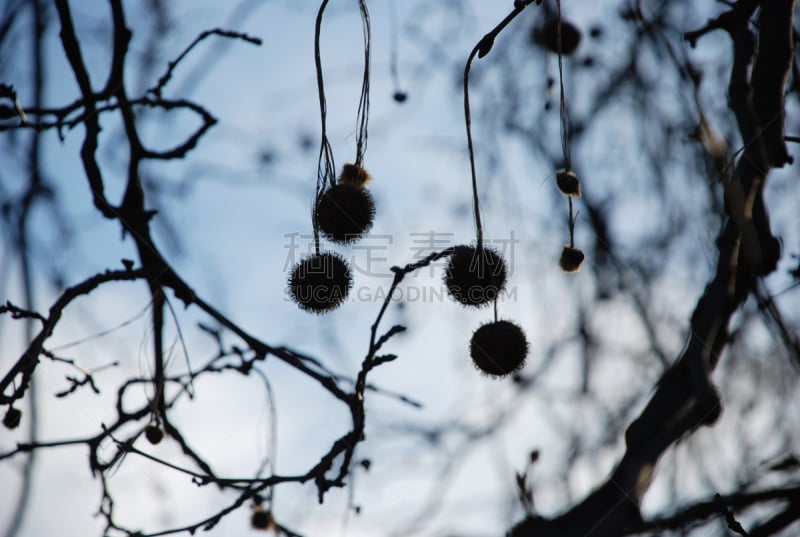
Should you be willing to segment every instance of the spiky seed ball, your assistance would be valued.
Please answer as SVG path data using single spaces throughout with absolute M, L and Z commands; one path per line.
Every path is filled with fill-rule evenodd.
M 562 253 L 559 262 L 560 267 L 566 272 L 571 273 L 578 272 L 584 259 L 584 254 L 580 249 L 568 246 L 563 246 Z
M 315 217 L 319 228 L 325 237 L 336 243 L 345 244 L 354 242 L 363 236 L 371 229 L 375 212 L 375 207 L 372 197 L 366 189 L 348 184 L 337 184 L 326 191 L 319 199 L 315 208 Z
M 164 431 L 156 425 L 152 424 L 145 427 L 144 433 L 146 438 L 151 444 L 155 445 L 159 444 L 162 440 L 164 436 Z
M 522 329 L 514 323 L 506 320 L 501 320 L 488 323 L 481 326 L 473 333 L 470 343 L 470 355 L 476 368 L 491 377 L 500 378 L 520 370 L 524 366 L 528 351 L 528 342 Z
M 577 198 L 581 198 L 581 191 L 580 182 L 575 173 L 570 170 L 560 170 L 556 172 L 556 180 L 558 188 L 564 194 L 571 197 Z
M 534 28 L 532 38 L 535 43 L 555 53 L 558 53 L 558 24 L 556 19 L 550 19 L 541 26 Z M 562 55 L 572 55 L 578 47 L 582 36 L 581 32 L 576 26 L 569 22 L 562 19 L 561 27 Z
M 256 506 L 253 510 L 251 517 L 251 525 L 254 529 L 267 530 L 273 527 L 274 523 L 271 513 L 260 506 Z
M 346 163 L 343 167 L 337 183 L 341 184 L 346 184 L 362 188 L 371 180 L 371 175 L 362 167 L 352 163 Z
M 408 96 L 405 92 L 401 91 L 397 91 L 393 94 L 393 98 L 395 102 L 399 103 L 403 103 L 407 100 Z
M 444 276 L 444 282 L 451 297 L 462 304 L 468 306 L 480 307 L 488 304 L 495 299 L 505 287 L 507 276 L 504 260 L 494 249 L 486 247 L 479 248 L 463 245 L 455 247 L 454 252 L 450 257 Z
M 350 268 L 346 261 L 340 256 L 334 253 L 314 254 L 296 264 L 289 278 L 288 284 L 290 296 L 302 309 L 318 314 L 322 314 L 334 309 L 342 304 L 346 298 L 352 286 L 352 276 Z
M 3 420 L 3 424 L 6 428 L 11 429 L 16 429 L 19 425 L 21 421 L 21 417 L 22 413 L 20 410 L 13 407 L 9 407 L 5 415 Z

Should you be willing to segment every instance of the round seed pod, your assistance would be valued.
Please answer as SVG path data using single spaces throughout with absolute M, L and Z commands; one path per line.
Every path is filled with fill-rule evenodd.
M 494 249 L 486 247 L 479 248 L 463 245 L 455 247 L 445 271 L 444 281 L 450 296 L 463 305 L 477 307 L 484 306 L 495 300 L 501 291 L 505 288 L 507 277 L 504 260 Z
M 580 249 L 568 246 L 563 246 L 562 253 L 559 262 L 560 267 L 566 272 L 571 273 L 578 272 L 584 259 L 584 254 Z
M 322 314 L 332 310 L 341 305 L 346 298 L 352 286 L 352 276 L 350 268 L 346 261 L 336 253 L 324 253 L 310 256 L 295 265 L 289 278 L 288 289 L 290 295 L 300 308 L 318 314 Z
M 6 428 L 11 429 L 16 429 L 19 425 L 21 421 L 21 417 L 22 413 L 20 410 L 13 407 L 9 407 L 5 415 L 3 420 L 3 424 Z
M 476 368 L 491 377 L 500 378 L 518 371 L 524 366 L 528 351 L 528 343 L 523 330 L 513 322 L 502 320 L 487 323 L 481 326 L 473 333 L 470 343 L 470 355 Z
M 575 173 L 570 170 L 560 170 L 556 172 L 556 180 L 558 188 L 564 194 L 571 197 L 577 198 L 581 198 L 581 191 L 580 182 Z
M 362 188 L 371 180 L 371 175 L 362 167 L 352 163 L 348 163 L 343 166 L 342 171 L 338 179 L 338 184 L 346 184 Z
M 149 442 L 154 445 L 159 444 L 162 440 L 164 436 L 164 432 L 161 428 L 156 425 L 151 424 L 146 427 L 144 431 L 145 436 L 148 441 Z
M 260 506 L 256 506 L 253 510 L 251 517 L 251 524 L 252 528 L 262 530 L 267 530 L 272 528 L 274 524 L 274 521 L 270 512 L 264 509 Z
M 315 218 L 320 230 L 325 237 L 333 242 L 343 244 L 352 243 L 364 236 L 372 227 L 375 211 L 375 207 L 372 197 L 366 189 L 346 183 L 342 183 L 331 187 L 321 195 L 315 208 Z
M 541 26 L 534 28 L 532 36 L 533 42 L 554 53 L 558 53 L 558 24 L 556 19 L 550 19 Z M 561 27 L 562 55 L 572 55 L 578 47 L 582 36 L 581 32 L 576 26 L 569 22 L 562 19 Z

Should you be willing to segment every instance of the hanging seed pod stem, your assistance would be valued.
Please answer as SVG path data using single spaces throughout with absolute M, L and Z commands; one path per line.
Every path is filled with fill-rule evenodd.
M 370 99 L 369 97 L 370 89 L 371 27 L 368 9 L 364 0 L 358 0 L 361 18 L 364 43 L 364 68 L 361 91 L 357 115 L 356 154 L 355 166 L 359 168 L 362 167 L 364 154 L 366 150 L 368 135 L 367 131 Z
M 573 204 L 572 197 L 568 197 L 569 211 L 569 221 L 568 223 L 569 229 L 570 247 L 574 247 L 574 229 L 575 221 L 573 215 Z
M 474 215 L 477 237 L 477 243 L 478 249 L 481 249 L 483 244 L 483 233 L 481 221 L 477 183 L 473 141 L 471 131 L 471 116 L 469 98 L 469 74 L 473 59 L 480 49 L 481 45 L 486 38 L 474 47 L 467 61 L 464 73 L 464 108 L 469 156 L 470 160 L 473 200 L 473 205 Z
M 558 63 L 560 90 L 560 104 L 561 138 L 563 157 L 565 169 L 557 172 L 557 179 L 558 185 L 562 192 L 568 196 L 568 216 L 569 246 L 564 246 L 559 263 L 562 269 L 567 272 L 577 272 L 584 258 L 583 252 L 574 245 L 574 234 L 575 220 L 577 216 L 574 212 L 573 197 L 580 196 L 580 184 L 571 168 L 571 161 L 569 143 L 569 128 L 563 72 L 563 25 L 560 0 L 556 0 L 556 41 L 558 57 Z
M 463 245 L 454 248 L 445 271 L 444 281 L 451 298 L 466 306 L 483 307 L 496 300 L 499 293 L 505 288 L 507 273 L 502 256 L 492 248 L 485 248 L 483 242 L 483 229 L 481 221 L 473 140 L 471 130 L 471 116 L 469 96 L 469 75 L 475 57 L 482 58 L 490 52 L 496 37 L 532 0 L 515 2 L 515 9 L 476 44 L 470 52 L 464 70 L 463 80 L 464 98 L 464 113 L 470 164 L 474 214 L 477 239 L 475 247 Z
M 395 0 L 390 0 L 389 2 L 390 48 L 390 55 L 389 64 L 390 74 L 394 88 L 393 98 L 397 103 L 401 103 L 405 102 L 408 96 L 401 88 L 399 77 L 398 60 L 398 40 L 397 17 L 397 13 Z
M 321 121 L 321 141 L 318 165 L 318 174 L 314 202 L 315 208 L 321 195 L 327 187 L 335 185 L 335 166 L 333 152 L 327 136 L 326 125 L 327 108 L 324 87 L 320 47 L 321 24 L 324 12 L 329 0 L 322 0 L 316 19 L 315 30 L 315 61 Z M 315 253 L 320 255 L 320 248 L 319 227 L 314 209 L 312 211 L 312 224 L 314 233 Z
M 571 169 L 571 163 L 569 147 L 569 130 L 563 74 L 563 61 L 562 24 L 561 5 L 560 0 L 556 0 L 557 20 L 556 37 L 558 52 L 558 64 L 560 88 L 560 103 L 561 131 L 562 149 L 564 157 L 564 165 L 567 171 Z
M 473 60 L 477 57 L 482 58 L 489 53 L 498 34 L 531 3 L 536 0 L 528 0 L 515 2 L 513 11 L 508 15 L 493 29 L 488 33 L 474 46 L 469 55 L 465 66 L 463 79 L 464 97 L 464 108 L 468 147 L 468 151 L 470 160 L 474 210 L 477 238 L 477 250 L 481 250 L 483 246 L 483 231 L 481 222 L 474 152 L 474 146 L 471 131 L 471 117 L 469 97 L 469 76 Z
M 345 164 L 337 183 L 333 154 L 326 132 L 326 104 L 321 63 L 320 40 L 322 18 L 328 0 L 323 0 L 317 16 L 315 35 L 315 57 L 322 130 L 322 136 L 318 167 L 318 178 L 312 214 L 316 252 L 320 256 L 320 234 L 334 242 L 345 244 L 357 241 L 371 229 L 375 210 L 372 198 L 364 186 L 370 176 L 363 167 L 364 155 L 367 147 L 369 110 L 371 39 L 371 28 L 369 14 L 365 0 L 358 0 L 364 43 L 364 69 L 356 120 L 356 155 L 354 163 Z

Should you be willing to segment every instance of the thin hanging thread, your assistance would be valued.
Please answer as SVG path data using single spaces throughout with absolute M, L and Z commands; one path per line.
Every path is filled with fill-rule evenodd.
M 324 11 L 330 0 L 322 0 L 316 19 L 315 32 L 315 60 L 321 121 L 321 141 L 318 165 L 318 173 L 313 207 L 316 207 L 320 197 L 326 188 L 335 184 L 335 166 L 333 152 L 327 136 L 326 125 L 327 109 L 324 88 L 320 48 L 321 25 Z M 320 237 L 319 228 L 314 210 L 312 208 L 312 223 L 314 234 L 315 251 L 318 256 L 320 253 Z
M 575 220 L 573 216 L 573 203 L 572 196 L 567 196 L 569 205 L 569 226 L 570 248 L 574 248 L 574 234 Z
M 556 0 L 557 18 L 557 47 L 560 90 L 560 109 L 562 150 L 564 159 L 564 166 L 567 171 L 571 171 L 571 161 L 569 147 L 569 130 L 563 73 L 562 23 L 561 6 L 560 0 Z M 568 195 L 569 213 L 569 219 L 568 223 L 570 242 L 570 247 L 574 249 L 574 230 L 575 222 L 572 197 Z
M 360 97 L 357 115 L 356 156 L 355 165 L 361 168 L 366 150 L 368 137 L 368 133 L 367 129 L 368 123 L 370 99 L 369 97 L 370 89 L 371 35 L 371 27 L 368 9 L 364 0 L 358 0 L 361 17 L 363 38 L 364 40 L 364 70 Z

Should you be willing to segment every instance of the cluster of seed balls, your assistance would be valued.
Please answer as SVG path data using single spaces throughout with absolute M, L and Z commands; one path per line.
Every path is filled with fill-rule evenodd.
M 495 299 L 504 288 L 506 281 L 506 271 L 503 259 L 496 251 L 485 247 L 458 246 L 454 250 L 445 273 L 445 281 L 450 296 L 463 305 L 477 307 L 485 306 Z M 503 377 L 518 371 L 524 366 L 528 351 L 528 343 L 523 330 L 516 324 L 507 320 L 496 320 L 482 325 L 474 332 L 470 342 L 470 355 L 475 366 L 485 374 L 494 377 Z M 559 52 L 558 39 L 558 26 L 556 20 L 548 20 L 544 26 L 534 29 L 532 36 L 534 42 L 554 52 Z M 570 170 L 560 170 L 556 175 L 558 187 L 562 193 L 571 198 L 581 197 L 580 183 L 575 173 Z M 561 26 L 561 53 L 569 55 L 576 50 L 581 39 L 581 33 L 573 24 L 563 22 Z M 563 247 L 559 265 L 566 272 L 578 272 L 584 259 L 583 251 L 571 245 Z
M 339 244 L 351 244 L 367 234 L 372 226 L 375 213 L 375 206 L 372 196 L 364 186 L 370 179 L 370 174 L 362 167 L 349 163 L 345 164 L 336 184 L 327 189 L 319 198 L 314 209 L 314 220 L 324 238 Z M 334 309 L 342 304 L 350 292 L 353 282 L 350 267 L 343 257 L 333 251 L 315 254 L 299 262 L 293 269 L 289 277 L 288 285 L 290 296 L 303 310 L 318 314 L 323 314 Z
M 507 279 L 507 273 L 504 260 L 495 250 L 484 246 L 475 247 L 462 245 L 454 248 L 444 274 L 444 282 L 450 296 L 462 305 L 479 308 L 486 306 L 495 300 L 505 287 Z M 496 320 L 482 325 L 473 333 L 470 343 L 470 356 L 476 368 L 491 377 L 504 377 L 518 371 L 524 366 L 528 351 L 528 342 L 522 329 L 513 322 L 505 320 Z

